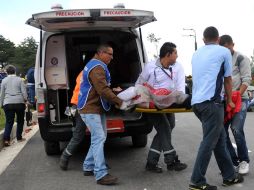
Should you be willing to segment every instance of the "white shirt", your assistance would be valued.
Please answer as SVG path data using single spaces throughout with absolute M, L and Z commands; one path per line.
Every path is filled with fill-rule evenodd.
M 177 62 L 174 65 L 170 66 L 172 68 L 172 72 L 170 72 L 170 69 L 166 69 L 162 70 L 162 66 L 159 59 L 156 60 L 151 62 L 147 64 L 146 64 L 139 77 L 136 83 L 137 84 L 142 84 L 146 82 L 154 88 L 156 89 L 161 88 L 165 88 L 172 91 L 173 90 L 181 91 L 185 94 L 185 75 L 184 70 L 181 64 Z

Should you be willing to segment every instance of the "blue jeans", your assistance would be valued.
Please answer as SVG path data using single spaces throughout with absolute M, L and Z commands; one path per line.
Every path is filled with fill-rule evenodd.
M 230 155 L 226 146 L 226 135 L 223 124 L 224 118 L 224 104 L 218 104 L 214 102 L 210 101 L 205 101 L 205 102 L 193 105 L 193 110 L 195 114 L 202 123 L 203 136 L 203 140 L 201 141 L 191 178 L 191 183 L 198 185 L 203 185 L 207 183 L 205 176 L 211 157 L 213 151 L 214 152 L 215 158 L 224 180 L 230 180 L 235 178 L 235 172 L 232 161 Z
M 108 174 L 107 168 L 105 163 L 104 150 L 104 144 L 106 140 L 107 133 L 106 128 L 106 118 L 105 114 L 100 114 L 102 115 L 96 114 L 80 114 L 82 119 L 85 123 L 91 134 L 91 144 L 83 164 L 83 170 L 86 171 L 93 171 L 96 179 L 97 180 L 101 179 L 103 177 Z
M 225 128 L 227 136 L 227 147 L 230 153 L 232 161 L 235 166 L 238 166 L 239 162 L 245 161 L 249 163 L 248 149 L 246 143 L 244 131 L 244 125 L 246 117 L 247 111 L 248 100 L 242 100 L 242 102 L 241 111 L 235 114 L 232 120 L 228 122 L 225 124 Z M 234 146 L 233 148 L 229 135 L 229 131 L 228 133 L 229 125 L 231 129 L 237 146 L 237 155 L 234 148 Z
M 29 104 L 30 102 L 33 106 L 35 103 L 35 85 L 33 84 L 29 84 L 31 85 L 27 85 L 28 98 Z

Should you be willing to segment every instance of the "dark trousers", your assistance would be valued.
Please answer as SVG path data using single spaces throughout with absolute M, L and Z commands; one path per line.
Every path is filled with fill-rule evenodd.
M 79 144 L 81 143 L 85 136 L 86 126 L 79 114 L 80 113 L 76 112 L 75 117 L 75 127 L 73 129 L 73 135 L 71 139 L 63 153 L 63 156 L 68 157 L 70 157 L 76 150 Z
M 196 104 L 192 107 L 195 114 L 202 124 L 203 136 L 202 140 L 200 144 L 196 159 L 193 170 L 191 178 L 191 182 L 196 185 L 203 185 L 207 183 L 205 176 L 211 157 L 213 152 L 219 168 L 221 172 L 222 176 L 224 180 L 232 180 L 235 176 L 235 170 L 228 150 L 226 144 L 226 133 L 224 129 L 223 123 L 224 119 L 224 104 L 219 104 L 211 101 L 207 101 L 202 103 Z
M 148 155 L 147 161 L 152 164 L 157 164 L 159 160 L 160 155 L 163 151 L 164 157 L 164 162 L 167 164 L 171 164 L 174 160 L 176 156 L 176 152 L 173 147 L 171 141 L 171 137 L 172 129 L 174 128 L 175 124 L 175 118 L 174 114 L 149 114 L 149 120 L 153 125 L 157 133 L 156 134 L 153 139 Z
M 17 140 L 21 140 L 22 139 L 22 135 L 24 122 L 25 108 L 25 104 L 23 103 L 19 103 L 21 104 L 7 104 L 3 106 L 3 107 L 5 114 L 6 121 L 5 126 L 4 136 L 4 140 L 10 140 L 10 135 L 13 127 L 15 116 L 16 113 L 17 121 L 17 127 L 16 136 Z

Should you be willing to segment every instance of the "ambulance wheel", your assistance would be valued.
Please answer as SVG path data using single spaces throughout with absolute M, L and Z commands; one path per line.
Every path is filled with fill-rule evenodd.
M 133 135 L 132 138 L 132 142 L 134 147 L 145 147 L 147 144 L 147 136 L 146 134 L 142 134 L 140 135 Z
M 44 145 L 45 151 L 47 155 L 55 155 L 60 154 L 60 146 L 59 142 L 52 142 L 44 141 Z

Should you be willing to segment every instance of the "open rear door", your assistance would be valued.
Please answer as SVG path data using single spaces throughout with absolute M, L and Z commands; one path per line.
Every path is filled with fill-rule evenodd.
M 60 10 L 33 14 L 31 18 L 27 20 L 26 24 L 30 25 L 39 29 L 50 32 L 66 31 L 85 30 L 93 29 L 98 28 L 136 28 L 143 25 L 151 22 L 156 21 L 153 12 L 140 10 L 124 9 L 76 9 L 72 10 Z

